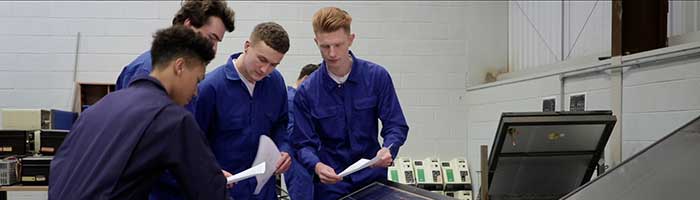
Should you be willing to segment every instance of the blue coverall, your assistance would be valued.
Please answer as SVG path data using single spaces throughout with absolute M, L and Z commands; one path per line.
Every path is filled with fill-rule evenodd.
M 313 199 L 313 188 L 312 175 L 313 171 L 307 171 L 299 161 L 297 158 L 298 157 L 293 150 L 289 153 L 292 157 L 292 163 L 288 171 L 284 173 L 285 181 L 288 191 L 290 197 L 294 200 L 300 200 Z M 288 86 L 287 89 L 288 100 L 289 114 L 289 124 L 287 128 L 288 133 L 291 135 L 293 131 L 294 127 L 294 119 L 293 115 L 294 111 L 293 100 L 295 95 L 296 89 Z
M 143 75 L 148 75 L 152 70 L 152 62 L 150 50 L 145 52 L 140 55 L 130 63 L 123 68 L 120 74 L 117 79 L 115 88 L 118 90 L 126 88 L 129 84 L 133 77 Z
M 387 147 L 393 144 L 390 150 L 393 158 L 397 155 L 400 146 L 404 145 L 408 132 L 408 127 L 400 105 L 389 73 L 380 65 L 355 57 L 353 53 L 349 52 L 352 57 L 352 67 L 347 80 L 341 84 L 336 83 L 328 74 L 328 70 L 325 62 L 301 84 L 297 91 L 294 101 L 295 111 L 294 115 L 295 125 L 291 139 L 301 162 L 310 171 L 314 171 L 316 163 L 321 162 L 333 168 L 337 174 L 361 158 L 374 158 L 381 147 L 378 141 L 378 118 L 382 123 L 381 135 L 383 139 L 382 147 Z M 387 168 L 366 168 L 343 178 L 343 180 L 335 184 L 322 184 L 318 178 L 314 178 L 315 187 L 314 189 L 315 199 L 336 199 L 370 183 L 379 180 L 386 180 Z
M 234 67 L 234 60 L 242 53 L 237 53 L 230 56 L 227 63 L 208 73 L 203 81 L 199 84 L 198 95 L 190 107 L 199 125 L 204 132 L 209 142 L 211 149 L 222 168 L 230 173 L 235 174 L 251 167 L 256 156 L 260 135 L 266 135 L 273 139 L 281 152 L 290 152 L 287 130 L 288 116 L 286 86 L 281 74 L 276 70 L 255 84 L 253 95 L 252 97 L 240 76 Z M 229 192 L 234 199 L 277 199 L 275 183 L 275 177 L 271 177 L 267 182 L 259 195 L 253 195 L 257 182 L 254 177 L 237 183 Z M 174 199 L 178 192 L 177 185 L 169 185 L 166 180 L 159 183 L 150 199 Z

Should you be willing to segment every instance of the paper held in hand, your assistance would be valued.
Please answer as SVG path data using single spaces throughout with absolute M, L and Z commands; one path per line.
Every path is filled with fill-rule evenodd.
M 227 184 L 234 183 L 248 178 L 255 177 L 257 181 L 257 185 L 254 194 L 259 194 L 262 188 L 269 179 L 273 176 L 276 169 L 276 165 L 281 156 L 280 152 L 273 141 L 266 135 L 261 135 L 257 153 L 257 154 L 252 167 L 227 178 Z
M 257 165 L 246 170 L 229 177 L 227 177 L 227 184 L 235 183 L 241 180 L 242 180 L 258 175 L 263 174 L 265 171 L 266 163 L 264 162 Z
M 370 160 L 368 159 L 363 158 L 351 165 L 340 173 L 338 175 L 342 177 L 344 177 L 348 175 L 363 169 L 374 164 L 379 161 L 380 157 L 376 156 Z M 392 144 L 385 148 L 391 149 L 390 148 L 394 145 Z
M 275 143 L 269 137 L 265 135 L 261 135 L 257 152 L 253 165 L 257 165 L 261 163 L 266 163 L 264 173 L 256 176 L 257 184 L 254 194 L 256 195 L 260 193 L 263 187 L 269 179 L 273 176 L 277 166 L 276 166 L 278 162 L 281 158 L 281 154 Z

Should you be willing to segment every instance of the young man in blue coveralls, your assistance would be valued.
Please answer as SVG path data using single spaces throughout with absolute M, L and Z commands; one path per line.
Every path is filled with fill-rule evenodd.
M 217 49 L 217 44 L 223 40 L 225 31 L 232 32 L 234 29 L 234 11 L 227 7 L 226 2 L 221 0 L 187 0 L 182 6 L 173 19 L 172 25 L 182 25 L 191 28 L 205 37 L 213 44 L 214 53 Z M 126 88 L 131 80 L 137 75 L 147 75 L 152 71 L 151 58 L 151 51 L 146 51 L 139 56 L 125 67 L 119 75 L 116 82 L 116 89 L 118 90 Z
M 295 109 L 295 125 L 292 139 L 300 161 L 308 169 L 316 173 L 314 180 L 314 191 L 315 199 L 336 199 L 375 181 L 386 180 L 387 168 L 407 138 L 408 128 L 389 73 L 380 65 L 356 57 L 349 49 L 355 37 L 350 28 L 352 18 L 346 11 L 333 7 L 327 7 L 321 9 L 314 14 L 312 22 L 316 43 L 323 58 L 320 68 L 307 79 L 298 89 L 294 99 Z M 373 166 L 343 177 L 336 175 L 361 158 L 372 158 L 376 156 L 381 159 Z M 378 141 L 378 118 L 382 121 L 381 135 L 384 142 L 380 145 Z
M 232 54 L 225 64 L 210 72 L 199 86 L 199 95 L 193 103 L 192 110 L 199 125 L 204 131 L 211 145 L 212 150 L 223 169 L 235 174 L 251 167 L 256 156 L 260 135 L 266 135 L 273 139 L 281 153 L 281 159 L 276 163 L 267 163 L 276 166 L 276 175 L 287 171 L 291 163 L 289 153 L 288 134 L 286 130 L 288 119 L 287 97 L 285 83 L 280 72 L 274 69 L 279 65 L 285 54 L 289 49 L 289 40 L 287 32 L 279 24 L 272 22 L 265 22 L 255 26 L 248 40 L 244 43 L 243 52 Z M 244 180 L 238 183 L 229 191 L 234 199 L 277 199 L 274 175 L 264 186 L 260 194 L 254 195 L 255 186 L 259 183 L 253 178 Z
M 151 49 L 152 63 L 154 70 L 148 75 L 136 76 L 128 88 L 107 95 L 94 105 L 83 112 L 51 163 L 49 183 L 49 199 L 146 199 L 153 185 L 165 170 L 169 170 L 182 185 L 184 194 L 191 199 L 224 199 L 228 197 L 225 177 L 194 118 L 184 107 L 197 92 L 197 82 L 204 78 L 205 67 L 215 54 L 212 48 L 212 43 L 189 28 L 182 26 L 174 26 L 160 31 L 155 34 Z
M 295 200 L 312 199 L 313 197 L 312 176 L 298 161 L 296 153 L 291 153 L 292 160 L 292 164 L 288 172 L 284 173 L 285 182 L 291 199 Z M 293 101 L 296 90 L 308 77 L 308 76 L 318 68 L 318 65 L 314 64 L 307 64 L 302 68 L 300 73 L 294 86 L 288 86 L 287 89 L 289 112 L 289 124 L 286 131 L 291 135 L 294 128 L 294 107 Z

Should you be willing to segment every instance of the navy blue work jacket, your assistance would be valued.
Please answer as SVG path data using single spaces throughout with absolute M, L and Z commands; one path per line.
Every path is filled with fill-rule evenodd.
M 102 98 L 99 102 L 82 112 L 51 163 L 49 183 L 49 199 L 146 199 L 153 185 L 161 174 L 167 169 L 182 185 L 182 190 L 188 199 L 227 199 L 228 195 L 225 187 L 226 181 L 217 162 L 193 116 L 183 107 L 176 104 L 169 98 L 165 89 L 157 79 L 147 76 L 134 77 L 136 78 L 127 89 L 111 93 Z

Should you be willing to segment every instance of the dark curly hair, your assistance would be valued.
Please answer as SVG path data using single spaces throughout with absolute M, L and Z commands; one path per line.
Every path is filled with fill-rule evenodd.
M 164 68 L 166 63 L 181 57 L 185 57 L 187 62 L 196 61 L 200 61 L 206 65 L 214 58 L 215 53 L 212 47 L 213 45 L 208 39 L 195 32 L 190 28 L 180 25 L 176 25 L 163 29 L 159 30 L 154 34 L 154 38 L 151 49 L 152 67 L 160 69 Z
M 234 23 L 235 12 L 227 6 L 226 2 L 221 0 L 186 0 L 182 5 L 182 6 L 173 19 L 172 24 L 175 25 L 182 25 L 188 19 L 190 19 L 190 23 L 196 28 L 199 28 L 207 23 L 208 18 L 211 16 L 219 17 L 222 21 L 227 31 L 230 32 L 234 31 L 235 28 Z
M 273 49 L 280 53 L 285 54 L 289 49 L 289 39 L 287 33 L 282 26 L 274 22 L 265 22 L 259 24 L 255 26 L 253 31 L 250 37 L 250 41 L 253 45 L 261 40 L 265 42 L 265 44 L 269 46 Z

